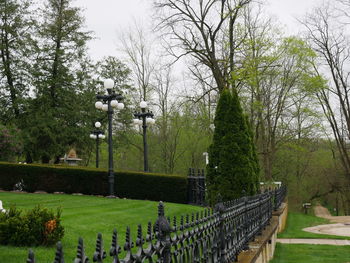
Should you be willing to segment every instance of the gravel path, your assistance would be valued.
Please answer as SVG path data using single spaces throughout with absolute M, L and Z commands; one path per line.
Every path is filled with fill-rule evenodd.
M 350 224 L 350 216 L 332 216 L 328 210 L 328 209 L 318 204 L 318 205 L 315 206 L 314 211 L 316 216 L 330 220 L 333 223 L 346 223 Z
M 326 239 L 277 239 L 277 242 L 285 244 L 302 244 L 327 245 L 334 245 L 341 246 L 350 245 L 350 240 L 344 240 Z
M 305 228 L 302 230 L 309 232 L 321 234 L 335 235 L 344 236 L 350 236 L 350 216 L 332 216 L 328 209 L 318 204 L 314 207 L 314 211 L 316 216 L 330 220 L 333 224 L 320 225 L 312 227 Z M 277 242 L 287 244 L 318 244 L 335 245 L 342 246 L 346 245 L 350 245 L 350 240 L 321 239 L 277 239 Z

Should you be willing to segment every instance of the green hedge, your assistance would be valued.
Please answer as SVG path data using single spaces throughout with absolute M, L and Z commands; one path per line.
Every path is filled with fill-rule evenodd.
M 50 193 L 54 192 L 75 193 L 79 193 L 95 195 L 108 195 L 108 176 L 107 171 L 99 169 L 79 167 L 55 166 L 31 164 L 19 164 L 0 162 L 0 188 L 7 190 L 13 190 L 18 182 L 23 182 L 23 190 L 28 192 L 43 191 Z M 121 171 L 115 172 L 115 192 L 118 197 L 145 200 L 164 201 L 178 203 L 187 203 L 187 180 L 185 176 L 148 173 Z

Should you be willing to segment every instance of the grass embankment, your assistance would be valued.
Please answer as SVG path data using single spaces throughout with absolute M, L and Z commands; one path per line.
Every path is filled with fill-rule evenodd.
M 104 247 L 107 253 L 110 247 L 113 228 L 116 228 L 118 232 L 118 239 L 120 246 L 124 245 L 126 227 L 130 226 L 134 242 L 138 224 L 142 224 L 144 233 L 146 233 L 148 220 L 154 223 L 157 217 L 157 202 L 119 199 L 110 199 L 102 197 L 46 194 L 32 194 L 8 193 L 0 192 L 0 198 L 3 202 L 4 208 L 8 208 L 10 204 L 14 204 L 21 209 L 29 209 L 39 204 L 43 207 L 54 209 L 58 207 L 62 207 L 62 224 L 65 229 L 65 235 L 62 241 L 66 262 L 72 262 L 75 256 L 78 238 L 81 236 L 84 240 L 84 244 L 86 248 L 86 253 L 91 260 L 94 252 L 97 233 L 101 231 L 104 241 Z M 26 261 L 29 247 L 22 247 L 0 246 L 0 262 L 9 263 L 21 263 Z M 165 208 L 166 216 L 171 216 L 178 215 L 200 211 L 202 208 L 187 205 L 166 203 Z M 52 262 L 54 258 L 55 248 L 37 247 L 33 247 L 37 263 Z
M 283 244 L 277 243 L 274 258 L 270 263 L 303 263 L 307 262 L 328 263 L 341 263 L 350 262 L 350 246 L 319 245 L 299 244 Z M 312 233 L 303 231 L 302 229 L 308 227 L 324 224 L 331 224 L 328 220 L 311 215 L 307 215 L 294 212 L 290 212 L 288 215 L 287 225 L 285 231 L 277 236 L 280 238 L 304 238 L 327 239 L 349 239 L 349 237 L 319 234 Z

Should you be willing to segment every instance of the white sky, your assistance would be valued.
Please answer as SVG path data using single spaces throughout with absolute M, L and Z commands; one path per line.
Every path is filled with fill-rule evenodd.
M 117 34 L 127 29 L 135 20 L 147 26 L 151 23 L 151 10 L 152 0 L 76 0 L 75 5 L 85 9 L 84 14 L 86 18 L 86 23 L 87 29 L 95 32 L 96 39 L 90 43 L 90 54 L 93 59 L 99 59 L 104 56 L 113 55 L 117 55 L 117 43 L 118 39 Z M 295 34 L 299 31 L 298 24 L 294 18 L 300 17 L 316 5 L 321 4 L 324 0 L 261 0 L 267 2 L 266 10 L 271 14 L 275 16 L 281 23 L 286 25 L 286 32 L 290 34 Z

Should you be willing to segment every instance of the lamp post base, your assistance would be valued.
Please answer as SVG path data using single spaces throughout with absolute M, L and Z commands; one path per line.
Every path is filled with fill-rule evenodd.
M 113 199 L 118 199 L 118 197 L 114 195 L 109 195 L 107 196 L 106 197 L 106 198 Z

